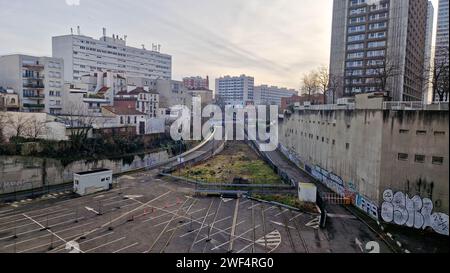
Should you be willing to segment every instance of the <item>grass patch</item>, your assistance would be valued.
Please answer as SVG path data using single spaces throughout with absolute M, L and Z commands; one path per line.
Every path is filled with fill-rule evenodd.
M 177 170 L 174 174 L 178 176 L 186 177 L 192 179 L 209 183 L 224 183 L 229 184 L 233 183 L 256 184 L 278 184 L 282 183 L 281 178 L 274 172 L 272 168 L 261 159 L 258 156 L 253 150 L 244 143 L 240 142 L 229 142 L 222 153 L 204 163 L 194 166 L 188 166 L 181 170 Z

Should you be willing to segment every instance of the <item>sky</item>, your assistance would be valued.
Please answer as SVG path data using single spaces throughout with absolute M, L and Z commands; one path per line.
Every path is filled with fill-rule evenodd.
M 102 27 L 107 28 L 107 35 L 127 35 L 127 45 L 139 47 L 143 44 L 150 50 L 153 43 L 161 45 L 161 52 L 172 55 L 173 79 L 180 80 L 186 76 L 209 76 L 213 86 L 215 78 L 226 75 L 239 75 L 244 74 L 255 77 L 255 84 L 265 84 L 300 89 L 302 74 L 323 65 L 328 66 L 329 60 L 331 34 L 332 0 L 129 0 L 125 1 L 109 0 L 0 0 L 0 55 L 18 53 L 42 56 L 51 56 L 51 36 L 70 34 L 70 28 L 80 26 L 82 34 L 96 38 L 102 37 Z M 438 0 L 433 0 L 436 12 Z

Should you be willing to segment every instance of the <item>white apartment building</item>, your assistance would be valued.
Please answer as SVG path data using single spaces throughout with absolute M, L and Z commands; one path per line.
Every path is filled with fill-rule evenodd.
M 59 58 L 44 57 L 40 57 L 17 54 L 0 57 L 0 85 L 5 87 L 14 89 L 18 94 L 20 102 L 20 111 L 27 112 L 43 112 L 51 114 L 57 114 L 61 112 L 63 103 L 62 101 L 64 78 L 63 80 L 64 70 L 64 64 L 63 59 Z
M 242 76 L 236 77 L 226 76 L 216 79 L 216 99 L 223 100 L 224 103 L 230 105 L 245 105 L 254 103 L 254 78 L 244 75 L 240 75 Z
M 264 105 L 276 105 L 281 106 L 281 99 L 284 98 L 291 97 L 294 95 L 298 95 L 298 91 L 297 91 L 293 89 L 282 88 L 275 86 L 259 85 L 261 86 L 255 86 L 254 89 L 254 96 L 255 104 Z
M 146 50 L 144 46 L 140 49 L 126 45 L 126 37 L 120 38 L 117 34 L 110 37 L 106 37 L 106 30 L 104 29 L 103 36 L 97 39 L 87 36 L 81 35 L 79 30 L 77 35 L 73 34 L 53 37 L 52 42 L 52 47 L 53 57 L 64 58 L 64 80 L 69 81 L 79 81 L 83 75 L 92 73 L 96 71 L 109 71 L 122 74 L 126 77 L 140 77 L 154 79 L 171 79 L 172 63 L 172 56 L 159 53 L 159 46 L 151 48 L 153 50 Z

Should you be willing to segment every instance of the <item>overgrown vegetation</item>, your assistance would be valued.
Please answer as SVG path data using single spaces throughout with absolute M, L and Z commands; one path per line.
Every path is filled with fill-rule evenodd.
M 274 172 L 272 168 L 256 155 L 245 143 L 239 142 L 228 142 L 223 152 L 204 163 L 194 166 L 187 166 L 183 170 L 177 171 L 176 175 L 200 181 L 209 183 L 260 184 L 277 184 L 282 183 L 281 178 Z
M 146 153 L 155 152 L 161 150 L 167 150 L 171 155 L 186 151 L 188 145 L 183 142 L 175 142 L 166 136 L 162 136 L 149 142 L 145 141 L 144 137 L 140 136 L 125 137 L 117 136 L 104 136 L 96 138 L 86 138 L 83 142 L 68 140 L 70 141 L 54 141 L 37 139 L 20 137 L 12 137 L 8 143 L 2 143 L 0 146 L 0 155 L 22 155 L 23 149 L 26 144 L 35 143 L 38 148 L 33 150 L 27 151 L 28 156 L 42 157 L 60 159 L 64 166 L 80 159 L 89 160 L 110 159 L 119 158 L 123 159 L 127 156 L 133 159 L 135 154 L 142 155 Z

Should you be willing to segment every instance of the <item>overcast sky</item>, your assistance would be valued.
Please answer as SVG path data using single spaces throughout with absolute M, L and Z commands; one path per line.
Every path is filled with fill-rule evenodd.
M 173 78 L 178 80 L 185 76 L 209 75 L 212 80 L 218 76 L 247 74 L 255 77 L 255 83 L 274 85 L 298 89 L 302 73 L 321 65 L 328 65 L 331 34 L 332 0 L 130 0 L 125 1 L 109 0 L 0 0 L 0 54 L 22 53 L 43 56 L 51 56 L 51 36 L 70 34 L 70 28 L 79 25 L 83 35 L 99 38 L 102 33 L 102 28 L 106 26 L 109 37 L 113 34 L 128 35 L 128 45 L 139 47 L 143 44 L 150 50 L 152 43 L 162 44 L 161 52 L 173 55 Z M 438 0 L 433 0 L 436 10 Z

